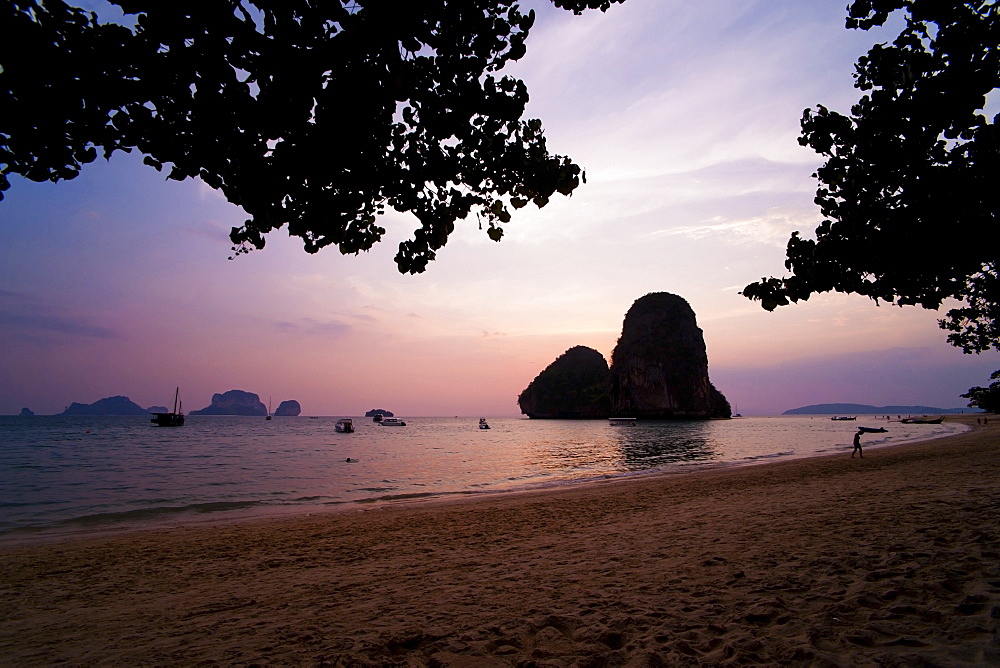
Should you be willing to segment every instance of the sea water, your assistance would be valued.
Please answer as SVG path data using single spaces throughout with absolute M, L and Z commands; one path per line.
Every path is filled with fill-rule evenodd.
M 753 417 L 705 421 L 645 421 L 616 426 L 604 421 L 529 420 L 522 418 L 489 419 L 491 430 L 478 429 L 478 418 L 406 418 L 404 427 L 384 427 L 366 418 L 354 418 L 355 434 L 335 433 L 335 417 L 312 418 L 188 416 L 185 426 L 172 428 L 153 426 L 147 417 L 0 417 L 0 540 L 191 522 L 199 520 L 271 515 L 450 496 L 507 492 L 649 473 L 680 473 L 707 467 L 734 466 L 849 451 L 857 425 L 887 428 L 887 433 L 865 434 L 862 442 L 869 448 L 930 439 L 965 430 L 957 423 L 907 425 L 873 417 L 831 422 L 828 416 Z

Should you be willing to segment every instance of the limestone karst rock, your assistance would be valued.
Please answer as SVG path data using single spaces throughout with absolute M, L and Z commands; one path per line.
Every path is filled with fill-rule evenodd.
M 599 351 L 581 346 L 571 348 L 537 376 L 517 399 L 522 412 L 532 418 L 579 418 L 632 417 L 647 419 L 695 419 L 732 417 L 729 402 L 709 381 L 707 353 L 702 332 L 697 326 L 694 312 L 684 298 L 668 293 L 651 293 L 637 300 L 626 315 L 621 336 L 614 351 L 610 368 Z
M 729 402 L 709 381 L 707 353 L 702 331 L 697 325 L 694 311 L 684 298 L 666 292 L 648 294 L 636 301 L 625 316 L 622 333 L 613 353 L 610 377 L 610 399 L 614 415 L 652 419 L 732 417 Z
M 298 401 L 294 400 L 285 400 L 287 401 L 282 401 L 274 413 L 274 416 L 285 417 L 292 417 L 300 415 L 301 411 L 301 407 Z
M 240 390 L 231 390 L 221 394 L 213 394 L 211 405 L 203 409 L 191 411 L 189 415 L 232 415 L 255 416 L 266 416 L 268 412 L 266 407 L 260 400 L 258 395 Z
M 591 419 L 607 417 L 610 410 L 608 391 L 609 368 L 606 360 L 597 350 L 583 346 L 576 346 L 568 350 L 539 374 L 518 397 L 518 403 L 523 413 L 532 418 Z
M 72 403 L 59 415 L 68 416 L 113 416 L 146 415 L 147 410 L 133 402 L 126 396 L 120 395 L 101 399 L 91 404 Z

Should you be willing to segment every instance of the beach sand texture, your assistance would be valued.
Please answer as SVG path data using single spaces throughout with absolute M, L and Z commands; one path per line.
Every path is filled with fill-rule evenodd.
M 1000 665 L 1000 432 L 974 426 L 969 433 L 925 443 L 870 451 L 861 460 L 842 455 L 742 468 L 591 484 L 571 489 L 250 522 L 183 527 L 0 548 L 0 664 L 23 666 L 65 663 L 72 665 L 583 666 L 802 664 L 823 666 Z

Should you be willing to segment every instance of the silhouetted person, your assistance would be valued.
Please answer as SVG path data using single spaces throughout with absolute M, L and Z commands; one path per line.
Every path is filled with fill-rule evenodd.
M 859 429 L 854 436 L 853 443 L 854 449 L 851 456 L 853 458 L 857 452 L 863 458 L 863 454 L 861 442 L 861 436 L 863 432 Z

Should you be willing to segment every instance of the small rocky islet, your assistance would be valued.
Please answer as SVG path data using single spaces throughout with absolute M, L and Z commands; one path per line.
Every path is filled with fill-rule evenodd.
M 224 415 L 247 416 L 266 416 L 269 410 L 257 394 L 240 390 L 230 390 L 226 392 L 213 394 L 212 401 L 208 407 L 190 411 L 188 415 Z M 91 404 L 72 402 L 59 416 L 135 416 L 169 412 L 167 407 L 160 406 L 152 406 L 144 408 L 132 401 L 126 396 L 120 395 L 101 399 Z M 301 406 L 297 400 L 285 400 L 280 403 L 274 412 L 273 416 L 297 416 L 301 414 Z M 29 417 L 35 414 L 25 407 L 19 415 Z

